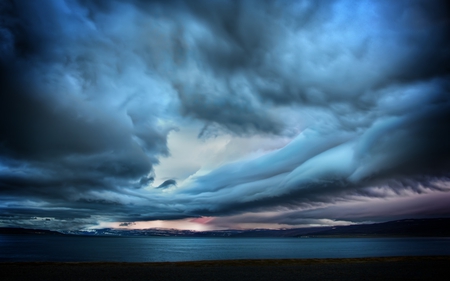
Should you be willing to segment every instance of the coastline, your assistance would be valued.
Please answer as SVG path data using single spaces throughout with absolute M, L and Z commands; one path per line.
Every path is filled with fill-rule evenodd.
M 446 280 L 450 261 L 450 256 L 412 256 L 410 257 L 341 258 L 313 259 L 278 259 L 225 260 L 173 262 L 23 262 L 0 262 L 0 272 L 2 272 L 2 280 L 122 280 L 261 280 L 327 280 L 397 280 L 401 279 L 418 280 Z

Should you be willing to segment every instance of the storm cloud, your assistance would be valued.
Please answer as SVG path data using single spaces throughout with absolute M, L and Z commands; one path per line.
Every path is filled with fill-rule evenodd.
M 340 220 L 387 219 L 388 215 L 373 205 L 371 214 L 361 210 L 361 215 L 344 211 L 355 198 L 386 199 L 393 205 L 411 195 L 414 202 L 430 202 L 429 194 L 447 194 L 450 163 L 450 39 L 450 16 L 445 1 L 247 1 L 155 1 L 119 0 L 111 1 L 43 0 L 39 1 L 6 1 L 0 4 L 0 191 L 0 223 L 4 225 L 42 225 L 60 229 L 91 226 L 103 221 L 130 223 L 135 221 L 168 220 L 207 216 L 220 217 L 230 225 L 238 220 L 264 221 L 264 217 L 250 220 L 246 213 L 283 212 L 265 220 L 272 223 L 291 224 L 313 220 Z M 164 158 L 177 157 L 170 151 L 202 150 L 182 142 L 170 148 L 168 139 L 185 127 L 198 128 L 198 140 L 205 142 L 225 136 L 234 139 L 253 139 L 288 138 L 289 143 L 251 157 L 241 148 L 242 158 L 215 165 L 213 169 L 189 168 L 189 175 L 179 179 L 177 174 L 161 180 L 155 170 Z M 415 207 L 397 216 L 420 215 Z M 446 208 L 425 213 L 450 216 Z M 253 141 L 254 150 L 265 147 L 263 142 Z M 339 210 L 340 217 L 333 216 L 334 207 Z

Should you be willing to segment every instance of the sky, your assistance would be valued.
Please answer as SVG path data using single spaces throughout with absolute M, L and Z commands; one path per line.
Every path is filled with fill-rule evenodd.
M 118 0 L 9 0 L 0 2 L 0 226 L 71 230 L 111 227 L 120 228 L 171 228 L 201 230 L 226 229 L 283 228 L 377 222 L 408 218 L 450 217 L 450 11 L 444 0 L 288 1 L 226 0 L 170 1 Z

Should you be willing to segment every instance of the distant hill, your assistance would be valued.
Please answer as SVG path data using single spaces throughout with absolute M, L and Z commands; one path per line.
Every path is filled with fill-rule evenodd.
M 382 223 L 341 226 L 332 227 L 331 229 L 324 230 L 313 233 L 305 234 L 314 237 L 409 237 L 413 236 L 418 237 L 450 237 L 450 218 L 440 218 L 436 219 L 409 219 L 386 222 Z
M 382 223 L 341 226 L 318 227 L 287 229 L 272 230 L 268 229 L 238 230 L 204 231 L 203 232 L 187 230 L 165 229 L 144 229 L 136 230 L 114 229 L 108 228 L 102 229 L 59 232 L 46 230 L 15 228 L 0 228 L 0 234 L 20 234 L 43 235 L 65 235 L 98 236 L 161 236 L 196 237 L 299 237 L 303 238 L 324 237 L 450 237 L 450 218 L 438 218 L 436 219 L 409 219 L 386 222 Z
M 64 235 L 64 234 L 59 232 L 47 230 L 37 229 L 33 229 L 15 228 L 0 228 L 0 234 L 4 234 L 25 235 Z

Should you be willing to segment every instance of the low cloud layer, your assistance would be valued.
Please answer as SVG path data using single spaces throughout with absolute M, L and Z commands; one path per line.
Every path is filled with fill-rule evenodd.
M 103 222 L 123 222 L 125 226 L 134 221 L 167 220 L 202 217 L 221 217 L 228 225 L 251 222 L 246 213 L 280 212 L 280 216 L 265 219 L 268 223 L 290 224 L 282 214 L 289 210 L 292 221 L 389 219 L 388 215 L 377 211 L 376 203 L 363 217 L 342 211 L 357 198 L 385 198 L 393 206 L 407 196 L 430 202 L 429 194 L 447 194 L 450 168 L 450 72 L 450 12 L 444 1 L 248 1 L 151 1 L 125 0 L 103 1 L 48 1 L 44 5 L 35 1 L 6 1 L 0 5 L 0 164 L 0 225 L 44 225 L 48 228 L 62 229 L 87 227 Z M 169 178 L 159 179 L 155 169 L 164 157 L 176 157 L 171 151 L 202 151 L 201 146 L 192 146 L 190 142 L 174 142 L 178 147 L 170 147 L 167 139 L 183 128 L 198 128 L 198 139 L 205 142 L 225 136 L 237 140 L 253 140 L 252 151 L 236 150 L 243 155 L 239 160 L 215 165 L 210 169 L 185 165 Z M 264 150 L 269 139 L 290 139 L 284 147 L 270 151 Z M 325 207 L 339 209 L 342 217 L 334 217 L 328 212 L 318 212 Z M 427 216 L 450 215 L 445 208 L 427 212 Z M 401 216 L 420 216 L 413 208 Z

